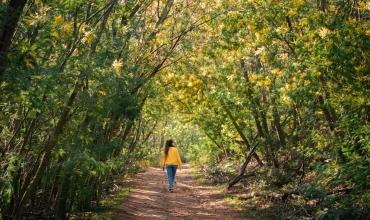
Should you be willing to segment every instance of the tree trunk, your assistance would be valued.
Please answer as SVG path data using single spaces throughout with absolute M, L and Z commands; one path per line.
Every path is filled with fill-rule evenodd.
M 66 214 L 67 204 L 67 200 L 69 195 L 70 187 L 70 175 L 68 174 L 64 176 L 63 175 L 63 179 L 60 184 L 58 195 L 57 217 L 58 219 L 62 220 L 66 220 L 67 218 Z M 66 172 L 68 172 L 67 170 Z
M 96 48 L 98 44 L 100 41 L 102 35 L 105 29 L 107 21 L 108 21 L 109 15 L 112 10 L 113 6 L 113 3 L 112 5 L 108 7 L 104 13 L 104 17 L 102 21 L 101 20 L 100 28 L 95 39 L 92 44 L 91 47 L 88 57 L 91 59 L 94 54 L 95 54 Z
M 79 91 L 82 86 L 79 82 L 77 82 L 71 95 L 69 99 L 66 107 L 59 119 L 54 131 L 53 135 L 45 148 L 45 152 L 38 168 L 35 175 L 29 184 L 27 184 L 28 186 L 17 206 L 13 214 L 16 220 L 20 220 L 23 219 L 23 215 L 27 204 L 31 196 L 34 192 L 46 169 L 49 164 L 51 158 L 51 154 L 53 149 L 58 142 L 59 137 L 62 133 L 62 129 L 67 121 L 69 113 L 71 109 L 77 95 Z
M 27 2 L 27 0 L 10 0 L 8 5 L 2 17 L 1 15 L 2 22 L 0 28 L 0 82 L 3 81 L 2 77 L 5 71 L 6 66 L 6 62 L 10 46 L 19 20 L 23 10 Z
M 134 150 L 136 145 L 140 138 L 138 137 L 140 137 L 141 123 L 141 119 L 139 119 L 136 132 L 135 133 L 133 138 L 132 139 L 128 149 L 128 155 L 130 155 Z
M 251 146 L 249 142 L 240 128 L 230 111 L 226 106 L 225 103 L 222 103 L 222 105 L 227 113 L 227 114 L 231 120 L 235 128 L 245 144 L 250 151 L 251 147 Z M 253 156 L 259 164 L 261 166 L 265 165 L 262 162 L 256 153 L 253 153 Z
M 327 121 L 329 125 L 330 131 L 333 132 L 335 131 L 334 122 L 335 122 L 331 115 L 329 110 L 324 104 L 324 99 L 320 94 L 318 97 L 318 100 L 321 106 L 321 108 L 324 114 L 325 118 Z
M 251 148 L 243 164 L 239 170 L 238 174 L 236 178 L 234 178 L 234 180 L 229 183 L 227 189 L 229 189 L 243 178 L 245 170 L 250 161 L 252 156 L 255 152 L 258 146 L 258 142 L 256 145 Z

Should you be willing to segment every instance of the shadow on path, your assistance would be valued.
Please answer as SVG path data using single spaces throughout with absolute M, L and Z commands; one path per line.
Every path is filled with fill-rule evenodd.
M 133 182 L 133 188 L 124 204 L 116 208 L 118 214 L 116 219 L 120 220 L 133 219 L 219 219 L 242 219 L 242 212 L 235 209 L 224 200 L 222 194 L 212 193 L 212 188 L 201 185 L 194 180 L 190 173 L 190 165 L 184 164 L 182 171 L 177 171 L 173 194 L 167 191 L 168 187 L 166 172 L 159 168 L 148 168 L 146 172 L 138 174 Z

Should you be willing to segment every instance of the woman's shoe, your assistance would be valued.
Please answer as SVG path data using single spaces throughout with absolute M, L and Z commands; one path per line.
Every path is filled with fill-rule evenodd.
M 173 193 L 173 188 L 169 188 L 169 190 L 168 191 L 172 193 Z

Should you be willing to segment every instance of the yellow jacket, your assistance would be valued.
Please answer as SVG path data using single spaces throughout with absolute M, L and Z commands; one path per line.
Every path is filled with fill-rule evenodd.
M 180 170 L 182 169 L 182 164 L 181 159 L 179 155 L 178 150 L 174 147 L 170 147 L 168 152 L 168 156 L 164 155 L 163 160 L 162 167 L 163 167 L 167 164 L 176 165 L 176 164 L 178 165 Z

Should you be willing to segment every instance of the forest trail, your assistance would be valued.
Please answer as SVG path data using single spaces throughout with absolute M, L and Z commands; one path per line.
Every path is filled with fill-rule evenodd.
M 132 183 L 133 187 L 125 203 L 116 208 L 117 215 L 115 219 L 120 220 L 135 219 L 196 219 L 233 220 L 244 219 L 242 211 L 236 210 L 224 199 L 222 194 L 212 192 L 212 188 L 198 183 L 191 175 L 189 165 L 184 165 L 181 171 L 177 171 L 173 193 L 167 192 L 168 185 L 166 172 L 158 168 L 149 168 L 143 173 L 138 173 Z

